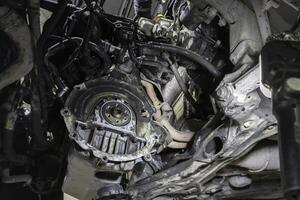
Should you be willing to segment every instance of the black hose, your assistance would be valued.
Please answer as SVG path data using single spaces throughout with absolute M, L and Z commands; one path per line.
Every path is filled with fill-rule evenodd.
M 39 83 L 37 81 L 33 81 L 35 82 L 32 82 L 31 93 L 31 110 L 32 130 L 33 136 L 32 143 L 34 144 L 33 146 L 38 149 L 46 149 L 49 147 L 49 143 L 47 141 L 45 135 L 44 137 L 44 133 L 42 125 L 42 118 L 41 107 L 40 90 L 38 89 L 38 85 L 34 85 Z M 45 109 L 42 110 L 45 112 Z
M 152 0 L 134 0 L 134 4 L 135 16 L 138 17 L 142 17 L 151 18 L 151 14 Z
M 40 80 L 41 78 L 43 62 L 43 52 L 44 54 L 43 48 L 47 40 L 53 32 L 57 24 L 63 15 L 66 8 L 70 0 L 62 0 L 58 2 L 57 8 L 45 24 L 42 34 L 37 43 L 36 53 L 37 57 L 36 59 L 35 70 L 31 75 L 32 81 L 31 85 L 32 85 L 31 91 L 32 90 L 31 104 L 32 112 L 31 111 L 32 119 L 32 131 L 34 135 L 33 140 L 36 148 L 43 149 L 48 148 L 49 144 L 46 140 L 45 136 L 42 134 L 45 132 L 42 123 L 42 121 L 44 125 L 47 124 L 47 101 L 46 94 L 43 88 Z
M 40 38 L 39 39 L 37 43 L 37 52 L 36 68 L 35 75 L 38 76 L 42 67 L 43 63 L 43 52 L 44 54 L 43 48 L 47 40 L 53 32 L 55 30 L 56 26 L 63 15 L 65 10 L 67 7 L 70 0 L 61 0 L 59 1 L 58 2 L 57 7 L 56 9 L 51 16 L 47 21 L 44 26 L 44 28 Z
M 25 156 L 17 155 L 14 149 L 13 143 L 14 134 L 14 130 L 9 130 L 5 129 L 3 133 L 3 151 L 8 161 L 12 164 L 18 166 L 24 166 L 27 162 L 28 159 Z
M 58 4 L 57 0 L 40 0 L 40 7 L 53 13 L 54 12 L 57 10 L 59 2 Z M 67 13 L 71 13 L 80 8 L 73 4 L 68 4 L 66 10 Z
M 40 36 L 41 32 L 40 27 L 41 29 L 40 22 L 40 0 L 27 0 L 27 4 L 28 16 L 30 27 L 32 31 L 33 36 L 35 41 L 37 41 Z
M 75 37 L 71 37 L 73 38 L 68 39 L 56 44 L 49 48 L 47 53 L 45 55 L 45 59 L 44 57 L 45 62 L 47 65 L 51 63 L 49 60 L 49 58 L 58 53 L 63 51 L 68 45 L 68 43 L 73 43 L 79 46 L 82 44 L 83 40 L 82 38 Z M 87 44 L 90 49 L 99 57 L 100 57 L 103 63 L 104 68 L 107 69 L 110 67 L 112 62 L 106 51 L 107 50 L 108 51 L 111 49 L 107 49 L 106 45 L 109 45 L 105 42 L 99 42 L 98 46 L 94 43 L 89 41 Z M 111 47 L 115 50 L 119 50 L 113 46 L 109 46 L 110 47 Z M 64 68 L 59 71 L 62 71 L 68 67 L 69 66 L 65 66 Z M 74 57 L 78 56 L 76 55 L 72 56 Z M 69 63 L 72 61 L 72 57 L 71 60 Z
M 42 34 L 38 42 L 38 49 L 41 51 L 44 45 L 44 44 L 56 27 L 57 24 L 63 15 L 65 10 L 67 7 L 70 0 L 60 0 L 54 12 L 45 24 L 44 27 Z
M 17 114 L 14 107 L 15 107 L 16 102 L 19 102 L 16 100 L 17 88 L 13 87 L 9 95 L 7 100 L 2 106 L 6 113 L 7 112 L 5 116 L 5 123 L 3 131 L 3 151 L 8 161 L 12 164 L 18 166 L 22 166 L 26 164 L 28 160 L 27 157 L 21 155 L 17 155 L 14 148 L 14 141 L 15 125 L 17 118 Z
M 130 58 L 133 62 L 134 63 L 136 64 L 139 69 L 140 67 L 140 66 L 142 63 L 142 61 L 141 61 L 137 58 L 133 48 L 134 48 L 134 45 L 129 43 L 127 47 L 129 56 Z
M 170 59 L 168 57 L 167 61 L 168 60 L 170 68 L 172 71 L 175 77 L 178 84 L 187 100 L 191 103 L 192 107 L 196 110 L 199 110 L 199 108 L 198 104 L 194 98 L 190 93 L 188 89 L 180 75 L 178 71 L 178 66 L 177 62 L 172 63 Z
M 85 34 L 84 34 L 81 46 L 81 51 L 84 53 L 82 54 L 87 54 L 88 52 L 88 44 L 90 40 L 90 38 L 92 34 L 95 23 L 95 15 L 93 9 L 93 8 L 90 2 L 88 0 L 87 6 L 90 13 L 89 15 L 88 24 L 85 31 Z
M 23 166 L 27 163 L 28 159 L 24 156 L 20 155 L 17 155 L 14 148 L 14 137 L 15 127 L 14 129 L 16 117 L 14 116 L 17 114 L 13 113 L 8 113 L 8 118 L 7 116 L 6 124 L 11 124 L 13 127 L 8 128 L 8 125 L 5 129 L 4 127 L 3 136 L 3 151 L 6 157 L 11 164 L 18 166 Z
M 136 44 L 142 47 L 152 49 L 156 49 L 176 54 L 187 58 L 195 62 L 201 66 L 205 68 L 215 77 L 219 77 L 222 75 L 221 74 L 216 67 L 206 60 L 200 55 L 190 50 L 186 49 L 182 47 L 176 46 L 169 44 L 163 43 L 152 42 L 148 43 L 138 43 Z

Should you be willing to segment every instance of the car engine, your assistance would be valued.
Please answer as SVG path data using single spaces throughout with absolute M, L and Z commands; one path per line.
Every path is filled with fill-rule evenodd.
M 194 199 L 203 200 L 236 199 L 300 199 L 300 165 L 297 160 L 300 154 L 299 132 L 300 56 L 300 5 L 299 1 L 279 0 L 250 0 L 130 0 L 116 1 L 94 0 L 4 0 L 0 1 L 0 113 L 0 169 L 2 173 L 0 191 L 11 199 L 60 200 L 64 199 L 95 200 L 125 199 L 182 200 Z

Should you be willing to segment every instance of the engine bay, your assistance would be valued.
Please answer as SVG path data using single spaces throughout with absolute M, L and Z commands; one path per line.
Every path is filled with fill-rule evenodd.
M 167 200 L 201 199 L 206 200 L 231 199 L 280 199 L 284 197 L 299 198 L 300 174 L 297 158 L 300 151 L 297 134 L 299 130 L 300 53 L 299 34 L 300 14 L 299 3 L 287 1 L 197 0 L 131 0 L 125 1 L 81 0 L 29 0 L 28 1 L 0 1 L 0 40 L 3 47 L 0 54 L 1 137 L 1 181 L 4 188 L 9 185 L 22 188 L 36 196 L 23 199 L 44 199 L 61 200 L 67 196 L 81 200 L 140 199 Z M 294 25 L 287 31 L 284 23 L 273 23 L 281 18 Z M 120 5 L 118 9 L 113 6 Z

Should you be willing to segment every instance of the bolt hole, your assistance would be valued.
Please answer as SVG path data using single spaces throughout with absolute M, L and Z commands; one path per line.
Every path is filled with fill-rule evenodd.
M 68 116 L 70 113 L 68 109 L 64 109 L 62 112 L 62 113 L 64 116 Z
M 108 161 L 108 160 L 107 156 L 104 156 L 102 157 L 103 161 Z

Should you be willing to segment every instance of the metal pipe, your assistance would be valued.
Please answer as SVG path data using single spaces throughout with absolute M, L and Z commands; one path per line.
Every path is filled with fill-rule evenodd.
M 183 142 L 181 142 L 171 141 L 167 146 L 168 148 L 175 149 L 183 149 L 187 147 L 187 143 Z
M 0 30 L 7 34 L 10 39 L 14 42 L 16 46 L 18 51 L 18 55 L 14 62 L 8 67 L 0 73 L 0 90 L 18 80 L 23 77 L 30 72 L 33 67 L 33 47 L 31 35 L 30 31 L 26 23 L 16 12 L 5 6 L 0 6 Z
M 258 172 L 266 170 L 274 170 L 278 171 L 280 170 L 279 149 L 277 144 L 273 144 L 271 145 L 259 146 L 254 148 L 254 149 L 240 159 L 234 162 L 233 165 L 239 166 L 245 168 L 246 168 L 254 172 Z
M 169 57 L 169 55 L 165 54 L 164 53 L 164 58 L 168 61 L 170 68 L 172 71 L 178 84 L 182 91 L 184 95 L 193 108 L 196 110 L 198 109 L 198 104 L 197 102 L 189 91 L 188 87 L 185 84 L 185 83 L 181 77 L 178 70 L 178 63 L 175 61 L 173 64 Z
M 142 79 L 142 85 L 144 86 L 149 97 L 152 102 L 153 106 L 155 107 L 156 111 L 154 115 L 155 120 L 157 120 L 161 119 L 162 115 L 161 117 L 161 109 L 160 111 L 161 106 L 161 102 L 158 98 L 155 92 L 154 88 L 152 84 L 146 81 L 143 81 Z
M 176 130 L 170 123 L 169 121 L 163 118 L 162 118 L 160 122 L 168 131 L 170 134 L 171 138 L 177 141 L 183 142 L 187 142 L 191 141 L 192 137 L 193 139 L 194 133 L 195 132 L 187 132 L 187 131 L 185 132 Z
M 181 142 L 187 143 L 188 142 L 193 138 L 194 134 L 193 132 L 184 132 L 176 130 L 170 123 L 168 120 L 163 118 L 160 109 L 161 105 L 162 105 L 155 92 L 154 88 L 152 84 L 146 81 L 142 81 L 143 86 L 144 86 L 149 97 L 153 104 L 156 109 L 156 113 L 154 114 L 154 118 L 160 123 L 167 129 L 169 133 L 171 138 L 176 141 Z M 175 143 L 170 142 L 170 148 L 172 147 L 174 148 Z M 185 149 L 186 145 L 180 144 L 179 144 L 177 145 Z

